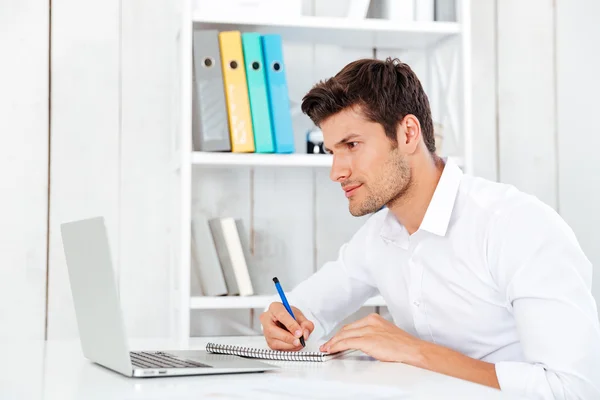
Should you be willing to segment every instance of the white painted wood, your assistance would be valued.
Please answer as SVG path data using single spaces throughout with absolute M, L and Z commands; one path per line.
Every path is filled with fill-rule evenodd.
M 559 209 L 561 214 L 573 229 L 584 251 L 594 266 L 592 290 L 597 303 L 600 302 L 600 249 L 597 245 L 600 241 L 598 204 L 600 204 L 600 183 L 597 178 L 598 172 L 597 152 L 600 147 L 600 128 L 595 117 L 600 107 L 598 96 L 600 92 L 600 81 L 597 77 L 600 66 L 600 54 L 597 50 L 600 37 L 600 3 L 593 0 L 558 0 L 556 4 L 557 88 L 557 110 L 559 177 Z
M 250 171 L 245 169 L 211 168 L 194 166 L 192 172 L 192 203 L 191 208 L 192 218 L 197 215 L 209 218 L 226 217 L 241 218 L 248 231 L 251 224 L 251 201 L 252 184 Z M 249 312 L 244 310 L 214 312 L 212 309 L 192 312 L 190 322 L 190 336 L 205 336 L 211 334 L 238 334 L 242 332 L 236 325 L 249 326 Z M 237 324 L 232 327 L 230 323 Z
M 305 167 L 309 168 L 314 167 L 331 167 L 332 161 L 332 156 L 327 154 L 304 154 L 300 153 L 286 154 L 230 153 L 204 152 L 193 152 L 191 158 L 194 165 L 242 167 Z M 462 157 L 452 157 L 453 161 L 459 165 L 463 164 Z M 303 135 L 297 135 L 300 143 L 298 145 L 302 145 Z
M 257 294 L 276 294 L 272 278 L 277 276 L 286 290 L 290 290 L 313 273 L 313 251 L 314 247 L 313 218 L 313 192 L 311 171 L 299 169 L 282 170 L 278 169 L 255 169 L 253 219 L 254 267 L 260 270 L 253 282 L 257 288 Z
M 395 21 L 368 19 L 358 20 L 354 19 L 304 16 L 300 18 L 280 18 L 274 19 L 266 15 L 261 18 L 245 18 L 233 17 L 222 19 L 205 17 L 199 13 L 195 13 L 193 17 L 194 21 L 203 27 L 222 30 L 235 29 L 242 31 L 253 31 L 263 33 L 276 33 L 281 34 L 284 40 L 299 42 L 315 42 L 332 45 L 348 47 L 409 48 L 424 48 L 446 38 L 460 33 L 460 26 L 452 22 L 405 22 L 399 23 Z
M 534 0 L 525 2 L 516 0 L 498 1 L 498 68 L 499 158 L 500 162 L 499 179 L 503 182 L 513 184 L 519 189 L 535 195 L 553 208 L 557 206 L 557 167 L 556 148 L 554 38 L 554 9 L 552 0 Z
M 472 18 L 470 22 L 472 55 L 471 61 L 472 101 L 471 127 L 472 131 L 472 169 L 474 174 L 494 181 L 498 180 L 497 129 L 496 118 L 497 114 L 496 81 L 497 66 L 496 51 L 496 1 L 486 1 L 464 0 L 470 2 Z
M 466 173 L 473 174 L 473 154 L 472 111 L 472 64 L 471 13 L 470 0 L 462 0 L 457 3 L 459 15 L 458 17 L 461 24 L 462 34 L 460 38 L 460 45 L 457 54 L 457 60 L 460 60 L 459 87 L 459 93 L 463 94 L 458 96 L 458 104 L 457 109 L 462 120 L 459 129 L 462 140 L 462 144 L 464 165 L 463 169 Z
M 119 59 L 120 1 L 114 0 L 99 2 L 85 3 L 74 0 L 57 0 L 52 2 L 52 48 L 51 173 L 48 338 L 74 337 L 78 335 L 60 231 L 60 223 L 77 219 L 103 215 L 106 219 L 113 262 L 118 272 L 119 258 L 119 186 L 120 150 L 119 135 L 120 128 L 119 115 L 120 100 L 119 89 Z
M 201 296 L 191 297 L 190 306 L 193 309 L 247 309 L 251 308 L 258 309 L 263 309 L 267 307 L 274 298 L 273 296 L 263 295 L 258 295 L 254 296 L 221 296 L 217 297 L 207 296 Z M 385 302 L 381 296 L 375 296 L 365 302 L 364 307 L 385 306 Z
M 0 338 L 43 339 L 45 328 L 45 313 L 48 165 L 48 87 L 49 7 L 48 2 L 2 0 L 0 5 L 0 50 L 3 55 L 0 65 L 0 149 L 0 285 Z
M 176 37 L 177 46 L 175 54 L 174 71 L 177 83 L 175 92 L 181 95 L 174 97 L 175 108 L 179 110 L 179 124 L 174 122 L 175 128 L 172 133 L 174 149 L 178 154 L 181 163 L 178 177 L 171 181 L 177 189 L 172 192 L 179 192 L 179 199 L 175 194 L 172 221 L 179 220 L 179 225 L 174 234 L 171 243 L 171 249 L 178 247 L 179 251 L 171 250 L 171 265 L 179 266 L 173 271 L 178 273 L 172 276 L 171 303 L 177 305 L 174 309 L 171 322 L 171 335 L 186 340 L 190 337 L 190 323 L 189 300 L 191 292 L 191 286 L 189 281 L 191 274 L 191 230 L 192 196 L 192 166 L 191 162 L 192 144 L 192 50 L 193 24 L 190 23 L 192 10 L 191 0 L 184 0 L 176 5 L 180 14 L 180 22 Z
M 179 190 L 180 196 L 178 200 L 179 208 L 175 207 L 176 214 L 179 218 L 179 237 L 175 236 L 175 245 L 179 247 L 180 251 L 173 251 L 172 262 L 179 266 L 179 276 L 174 280 L 178 283 L 172 293 L 173 303 L 177 304 L 172 325 L 178 337 L 184 339 L 188 339 L 191 331 L 190 325 L 189 298 L 192 286 L 188 284 L 191 273 L 191 231 L 190 227 L 192 211 L 192 166 L 191 162 L 192 142 L 192 87 L 193 83 L 192 72 L 193 24 L 190 24 L 192 9 L 190 0 L 184 0 L 181 4 L 181 10 L 180 33 L 177 37 L 179 42 L 178 50 L 176 59 L 182 64 L 175 63 L 175 71 L 181 72 L 178 91 L 181 95 L 179 104 L 180 114 L 179 129 L 175 129 L 175 141 L 181 163 L 179 171 L 179 180 L 174 180 Z
M 278 167 L 330 167 L 332 162 L 332 156 L 325 154 L 262 154 L 254 153 L 250 154 L 238 153 L 195 152 L 192 154 L 192 163 L 196 165 L 208 165 L 217 166 L 221 165 L 232 166 L 255 166 Z
M 171 321 L 177 305 L 171 297 L 179 269 L 172 258 L 172 253 L 177 252 L 174 237 L 180 224 L 174 211 L 174 194 L 170 189 L 172 181 L 180 178 L 170 167 L 180 156 L 174 149 L 173 138 L 182 134 L 178 123 L 179 111 L 174 99 L 180 96 L 178 80 L 182 78 L 173 64 L 164 60 L 177 60 L 182 12 L 176 7 L 179 2 L 164 0 L 154 2 L 152 8 L 143 0 L 121 2 L 121 89 L 122 93 L 120 155 L 120 293 L 127 331 L 129 336 L 164 337 L 171 335 Z

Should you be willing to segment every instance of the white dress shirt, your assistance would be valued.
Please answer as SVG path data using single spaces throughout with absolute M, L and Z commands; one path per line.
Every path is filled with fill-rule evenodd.
M 418 232 L 410 235 L 387 208 L 373 214 L 355 235 L 340 248 L 338 260 L 328 263 L 289 293 L 289 301 L 315 323 L 314 337 L 319 338 L 330 333 L 338 323 L 357 310 L 369 298 L 380 293 L 384 299 L 395 324 L 407 332 L 421 339 L 450 348 L 470 357 L 494 363 L 501 390 L 534 399 L 600 399 L 600 326 L 595 302 L 591 294 L 592 266 L 582 251 L 573 232 L 555 211 L 532 196 L 522 193 L 511 186 L 464 175 L 458 166 L 448 160 Z

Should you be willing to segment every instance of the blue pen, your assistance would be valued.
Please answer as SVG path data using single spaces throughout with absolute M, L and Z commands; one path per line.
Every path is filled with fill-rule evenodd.
M 296 319 L 291 308 L 281 287 L 279 281 L 277 277 L 274 277 L 273 280 L 275 284 L 277 290 L 284 306 L 291 316 L 296 320 Z M 305 342 L 303 337 L 302 335 L 299 339 L 299 340 L 303 347 L 305 347 Z

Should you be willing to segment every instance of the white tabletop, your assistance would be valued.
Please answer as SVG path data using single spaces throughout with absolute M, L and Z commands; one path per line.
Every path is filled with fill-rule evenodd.
M 341 358 L 322 363 L 273 362 L 281 369 L 270 372 L 246 374 L 148 378 L 128 378 L 99 366 L 84 358 L 78 341 L 33 341 L 13 342 L 8 341 L 0 343 L 0 399 L 41 399 L 45 400 L 96 399 L 193 399 L 203 398 L 226 399 L 267 398 L 321 399 L 344 398 L 365 398 L 365 389 L 371 398 L 405 398 L 400 394 L 405 393 L 410 399 L 511 399 L 499 391 L 399 363 L 385 363 L 376 361 L 360 352 L 355 352 Z M 133 350 L 156 350 L 203 349 L 208 341 L 253 346 L 265 345 L 263 337 L 220 337 L 216 338 L 193 338 L 184 344 L 160 340 L 132 340 L 130 344 Z M 294 393 L 286 394 L 273 388 L 293 389 Z M 340 396 L 341 390 L 350 390 L 351 395 Z

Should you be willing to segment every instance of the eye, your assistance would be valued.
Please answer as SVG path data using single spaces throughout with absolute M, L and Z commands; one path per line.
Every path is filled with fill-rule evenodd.
M 347 145 L 349 149 L 353 149 L 357 147 L 359 143 L 357 142 L 348 142 Z

